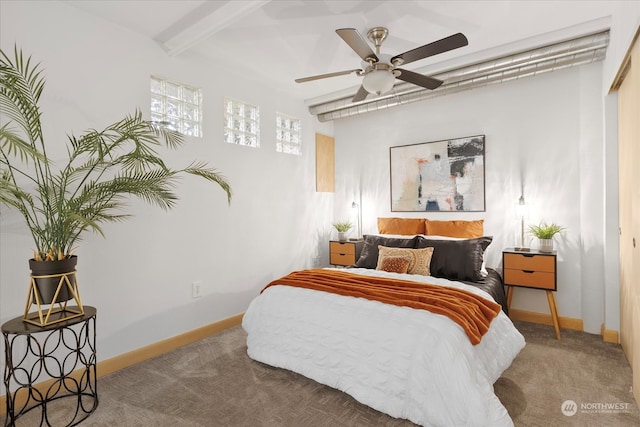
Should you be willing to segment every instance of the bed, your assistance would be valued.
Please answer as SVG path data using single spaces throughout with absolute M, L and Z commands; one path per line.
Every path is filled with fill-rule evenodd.
M 524 339 L 508 319 L 502 282 L 497 271 L 483 266 L 483 253 L 491 241 L 490 237 L 447 239 L 425 235 L 403 236 L 365 235 L 364 247 L 356 265 L 349 268 L 316 269 L 296 272 L 269 283 L 251 303 L 243 319 L 243 327 L 247 333 L 247 353 L 253 360 L 299 373 L 318 382 L 343 391 L 362 403 L 396 418 L 403 418 L 424 426 L 512 426 L 511 418 L 493 391 L 493 385 L 525 345 Z M 420 295 L 412 307 L 389 300 L 390 290 L 378 291 L 379 286 L 409 286 L 412 292 L 422 291 L 448 298 L 457 293 L 493 314 L 470 326 L 454 315 L 441 311 L 443 304 Z M 391 257 L 394 263 L 406 253 L 422 255 L 429 252 L 429 275 L 398 272 L 393 269 L 379 269 Z M 323 289 L 326 275 L 338 286 L 352 286 L 384 297 L 371 299 Z M 429 300 L 436 308 L 435 313 L 421 308 Z M 455 308 L 459 313 L 471 310 Z

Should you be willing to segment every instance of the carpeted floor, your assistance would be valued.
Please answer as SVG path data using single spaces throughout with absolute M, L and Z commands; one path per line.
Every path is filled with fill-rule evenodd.
M 171 427 L 208 426 L 413 426 L 409 421 L 395 419 L 364 406 L 345 394 L 291 372 L 267 366 L 247 358 L 244 331 L 238 326 L 172 352 L 99 379 L 98 384 L 100 403 L 95 413 L 81 426 Z M 631 393 L 631 370 L 619 346 L 602 342 L 600 336 L 562 329 L 562 341 L 556 341 L 552 327 L 521 322 L 515 323 L 528 343 L 511 366 L 495 384 L 496 393 L 509 412 L 516 426 L 640 426 L 640 413 Z M 68 414 L 60 401 L 60 408 L 53 407 L 49 415 L 53 425 L 65 425 Z M 29 414 L 17 423 L 28 427 L 39 425 L 39 415 Z M 564 401 L 573 401 L 564 406 L 565 410 L 574 408 L 575 415 L 564 415 L 562 410 Z

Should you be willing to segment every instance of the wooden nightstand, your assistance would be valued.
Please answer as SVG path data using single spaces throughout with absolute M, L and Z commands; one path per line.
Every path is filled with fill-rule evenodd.
M 364 244 L 364 240 L 360 240 L 356 241 L 346 241 L 342 242 L 338 241 L 330 241 L 330 264 L 334 265 L 347 266 L 354 265 L 359 258 Z
M 553 293 L 557 288 L 556 252 L 541 252 L 534 250 L 527 252 L 520 251 L 510 248 L 503 251 L 503 274 L 504 284 L 508 286 L 507 293 L 507 307 L 510 308 L 511 301 L 514 287 L 526 287 L 534 289 L 540 289 L 546 291 L 549 306 L 557 339 L 560 339 L 560 330 L 556 305 Z

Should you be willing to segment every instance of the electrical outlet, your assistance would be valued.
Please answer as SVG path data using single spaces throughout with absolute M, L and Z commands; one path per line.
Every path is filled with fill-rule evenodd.
M 192 298 L 200 298 L 202 295 L 202 282 L 200 281 L 195 281 L 193 282 L 192 283 Z

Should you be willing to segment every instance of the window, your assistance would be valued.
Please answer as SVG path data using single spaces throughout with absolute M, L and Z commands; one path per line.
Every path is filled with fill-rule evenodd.
M 151 118 L 153 121 L 166 123 L 167 128 L 191 136 L 202 137 L 202 98 L 201 89 L 174 82 L 151 75 Z
M 260 147 L 259 134 L 259 107 L 254 106 L 243 102 L 225 97 L 224 102 L 224 140 L 228 143 L 256 147 Z
M 301 120 L 281 113 L 277 113 L 276 118 L 276 151 L 279 152 L 297 155 L 301 155 L 302 153 Z

